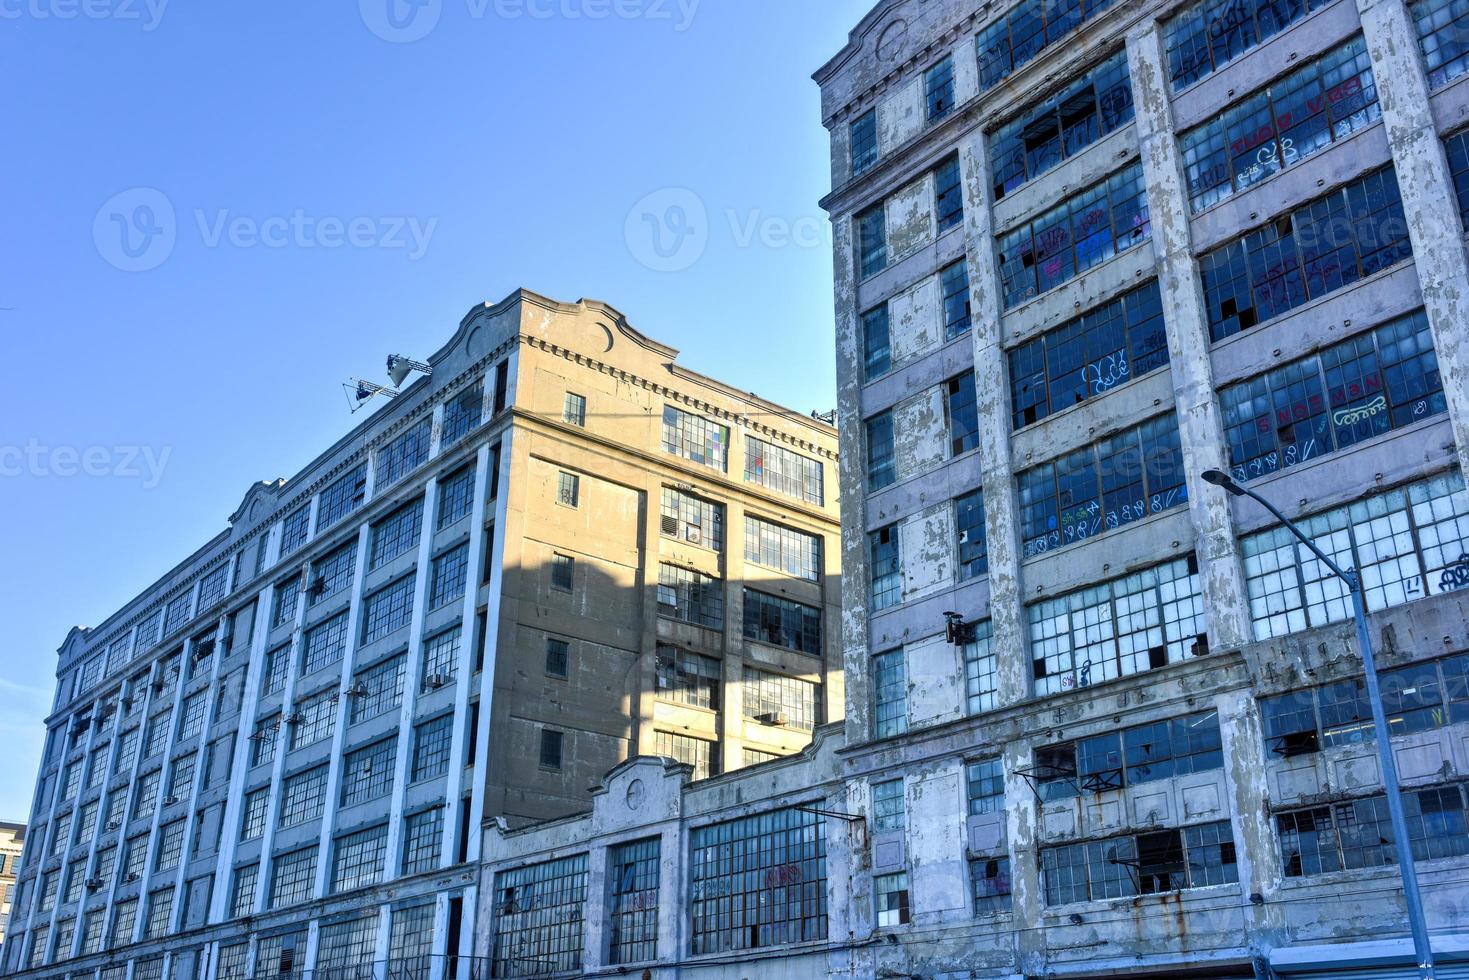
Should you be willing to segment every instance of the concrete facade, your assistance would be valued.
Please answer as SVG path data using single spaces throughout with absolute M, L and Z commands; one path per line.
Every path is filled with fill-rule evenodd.
M 714 774 L 801 751 L 845 703 L 837 642 L 840 587 L 834 429 L 678 366 L 677 351 L 639 334 L 616 309 L 592 300 L 567 305 L 522 291 L 472 310 L 419 378 L 295 477 L 253 486 L 221 534 L 101 625 L 73 630 L 60 651 L 57 696 L 36 792 L 31 847 L 21 869 L 2 969 L 7 974 L 116 980 L 241 980 L 252 977 L 454 980 L 486 973 L 474 956 L 482 824 L 491 817 L 509 827 L 581 811 L 600 776 L 629 757 L 665 753 Z

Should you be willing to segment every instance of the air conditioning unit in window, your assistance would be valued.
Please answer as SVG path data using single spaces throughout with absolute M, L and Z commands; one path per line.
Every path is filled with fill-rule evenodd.
M 194 646 L 192 653 L 195 660 L 202 660 L 210 656 L 215 652 L 216 642 L 213 638 L 201 641 Z
M 88 891 L 93 892 L 100 890 L 105 884 L 102 878 L 88 878 L 84 883 L 84 886 Z
M 755 716 L 755 720 L 760 724 L 774 726 L 786 726 L 789 722 L 787 716 L 781 712 L 772 711 L 762 713 Z
M 327 587 L 327 582 L 324 577 L 318 576 L 312 580 L 308 588 L 308 596 L 313 600 L 320 598 L 326 593 Z
M 359 682 L 347 689 L 346 694 L 350 697 L 357 698 L 366 697 L 369 693 L 368 687 L 365 683 Z
M 304 717 L 301 712 L 297 711 L 284 718 L 284 723 L 290 725 L 299 725 L 304 721 Z
M 118 830 L 122 827 L 122 822 L 117 820 L 108 821 L 105 828 L 106 832 L 113 832 Z
M 164 806 L 172 806 L 181 803 L 183 798 L 171 795 L 164 798 L 163 803 Z
M 123 883 L 133 883 L 140 880 L 140 874 L 136 872 L 128 872 L 123 879 Z
M 433 690 L 437 690 L 446 686 L 451 682 L 452 678 L 447 675 L 441 674 L 431 674 L 425 677 L 424 685 L 426 689 Z
M 686 541 L 697 545 L 702 543 L 702 529 L 691 526 L 686 529 Z

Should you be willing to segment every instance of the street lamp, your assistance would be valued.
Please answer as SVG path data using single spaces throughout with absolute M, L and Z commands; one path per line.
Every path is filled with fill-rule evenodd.
M 1328 569 L 1347 584 L 1351 594 L 1369 701 L 1371 707 L 1379 755 L 1409 920 L 1420 977 L 1424 980 L 1434 980 L 1435 971 L 1433 954 L 1423 909 L 1394 757 L 1392 752 L 1368 622 L 1361 578 L 1356 571 L 1345 571 L 1265 498 L 1241 486 L 1226 473 L 1219 470 L 1208 470 L 1201 474 L 1206 482 L 1223 489 L 1234 496 L 1249 497 L 1263 506 L 1315 555 Z

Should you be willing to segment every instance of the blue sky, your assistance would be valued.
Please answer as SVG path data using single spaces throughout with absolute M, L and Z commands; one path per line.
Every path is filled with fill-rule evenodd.
M 829 231 L 816 202 L 829 186 L 828 149 L 811 72 L 837 51 L 869 0 L 359 0 L 187 3 L 164 0 L 0 0 L 0 66 L 7 150 L 0 162 L 0 330 L 9 362 L 0 383 L 0 616 L 7 625 L 0 666 L 0 818 L 28 816 L 58 647 L 72 625 L 95 624 L 220 530 L 252 481 L 293 473 L 353 424 L 339 383 L 354 374 L 379 379 L 387 352 L 424 356 L 440 346 L 469 307 L 524 286 L 559 299 L 604 298 L 647 334 L 681 349 L 680 362 L 803 411 L 835 407 Z

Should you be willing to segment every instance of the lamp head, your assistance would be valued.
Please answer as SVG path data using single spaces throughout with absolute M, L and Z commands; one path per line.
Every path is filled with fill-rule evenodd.
M 1219 487 L 1236 496 L 1244 496 L 1245 492 L 1232 477 L 1220 470 L 1215 469 L 1205 471 L 1201 474 L 1203 481 Z

